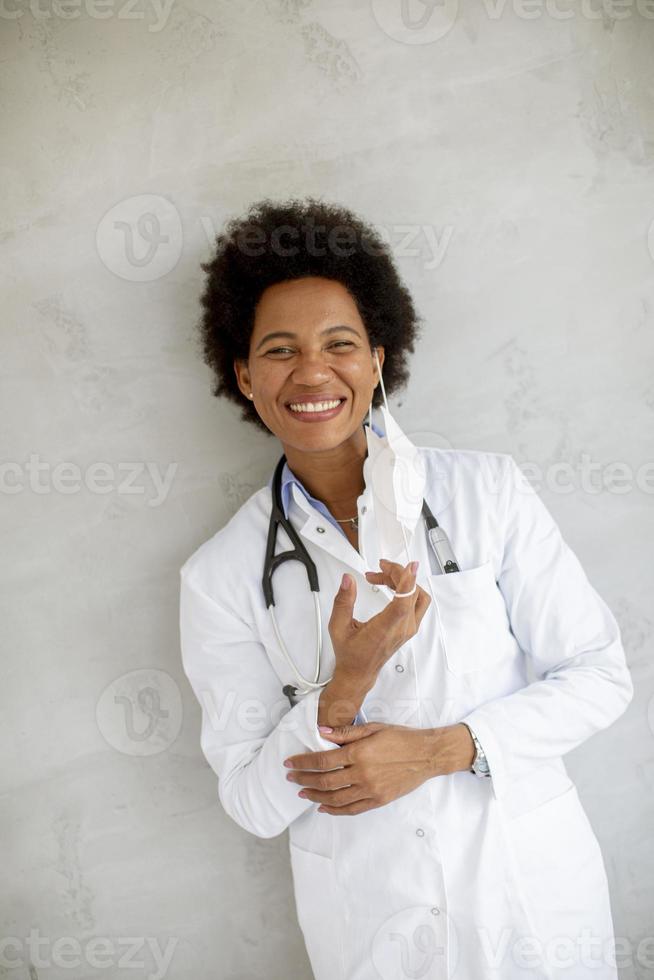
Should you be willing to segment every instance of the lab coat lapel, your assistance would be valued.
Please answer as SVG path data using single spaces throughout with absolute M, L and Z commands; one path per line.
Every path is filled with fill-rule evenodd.
M 291 488 L 293 498 L 288 507 L 294 508 L 294 517 L 293 522 L 301 536 L 325 551 L 354 570 L 362 574 L 369 568 L 361 554 L 354 549 L 344 534 L 334 527 L 321 513 L 311 506 L 297 486 L 293 484 Z M 302 524 L 297 519 L 301 513 L 306 518 Z

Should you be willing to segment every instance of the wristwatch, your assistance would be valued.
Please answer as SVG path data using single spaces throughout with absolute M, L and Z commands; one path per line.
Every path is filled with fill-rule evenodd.
M 470 726 L 466 725 L 472 737 L 476 749 L 476 753 L 470 771 L 476 775 L 482 777 L 491 777 L 490 769 L 487 758 L 479 741 Z

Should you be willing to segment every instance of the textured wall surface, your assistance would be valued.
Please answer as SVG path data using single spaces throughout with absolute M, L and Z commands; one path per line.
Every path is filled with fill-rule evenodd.
M 621 625 L 636 692 L 624 717 L 565 758 L 606 856 L 617 936 L 622 937 L 621 980 L 654 977 L 654 770 L 653 631 L 654 417 L 654 4 L 447 0 L 434 6 L 415 0 L 135 0 L 6 0 L 0 15 L 3 119 L 2 515 L 2 790 L 0 812 L 4 886 L 0 893 L 1 977 L 35 980 L 125 975 L 176 980 L 308 980 L 310 972 L 294 911 L 286 838 L 256 840 L 232 823 L 217 804 L 216 779 L 199 752 L 199 708 L 181 670 L 177 626 L 179 566 L 267 479 L 280 452 L 277 441 L 239 423 L 237 410 L 211 398 L 209 375 L 194 345 L 202 262 L 225 219 L 261 197 L 317 195 L 349 205 L 387 235 L 425 324 L 409 387 L 394 403 L 399 421 L 418 443 L 505 451 L 534 466 L 534 483 Z

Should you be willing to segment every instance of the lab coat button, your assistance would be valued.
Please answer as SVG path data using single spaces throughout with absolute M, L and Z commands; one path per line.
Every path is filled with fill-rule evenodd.
M 319 533 L 324 533 L 325 529 L 325 528 L 321 526 L 317 526 L 315 530 Z
M 440 909 L 437 907 L 432 907 L 431 910 L 430 910 L 433 915 L 439 915 L 440 913 Z
M 365 514 L 367 510 L 367 506 L 365 505 L 363 505 L 361 509 L 361 513 L 364 514 Z
M 404 667 L 402 664 L 398 664 L 395 666 L 395 670 L 400 673 L 404 671 Z
M 420 837 L 424 836 L 425 831 L 421 828 L 417 828 L 416 833 L 416 835 Z
M 379 591 L 379 587 L 376 585 L 371 585 L 372 591 L 376 592 Z

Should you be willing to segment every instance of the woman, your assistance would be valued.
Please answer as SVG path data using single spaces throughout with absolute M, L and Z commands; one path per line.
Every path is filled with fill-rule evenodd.
M 405 360 L 417 336 L 417 314 L 383 241 L 351 212 L 310 199 L 278 205 L 265 200 L 219 235 L 207 272 L 201 328 L 205 358 L 217 377 L 214 392 L 242 406 L 242 419 L 277 437 L 286 458 L 280 481 L 284 513 L 317 567 L 323 655 L 318 683 L 303 690 L 293 669 L 312 680 L 316 643 L 313 599 L 304 566 L 295 560 L 278 565 L 273 578 L 276 624 L 262 594 L 262 573 L 271 516 L 273 480 L 252 495 L 223 528 L 194 552 L 181 569 L 181 640 L 184 669 L 202 708 L 201 748 L 218 777 L 222 807 L 241 827 L 260 837 L 275 837 L 288 827 L 297 912 L 316 980 L 455 976 L 468 980 L 571 977 L 616 980 L 608 888 L 601 851 L 561 757 L 621 716 L 634 694 L 616 621 L 510 454 L 413 447 L 386 411 L 386 432 L 363 424 L 370 408 L 409 379 Z M 416 504 L 424 499 L 449 537 L 460 570 L 441 573 Z M 394 447 L 417 463 L 410 486 L 381 472 Z M 275 554 L 290 547 L 289 535 L 281 528 Z M 389 424 L 398 438 L 388 445 Z

